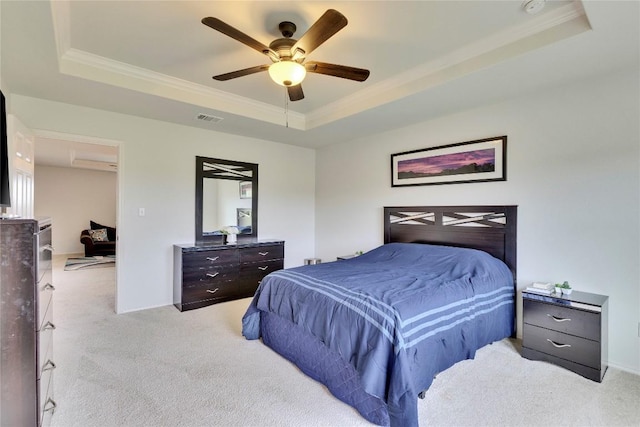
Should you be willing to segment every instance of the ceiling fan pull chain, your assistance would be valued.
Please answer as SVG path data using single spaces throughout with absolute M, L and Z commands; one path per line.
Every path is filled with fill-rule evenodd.
M 288 91 L 286 87 L 284 89 L 285 109 L 285 123 L 287 129 L 289 127 L 288 116 L 289 102 Z

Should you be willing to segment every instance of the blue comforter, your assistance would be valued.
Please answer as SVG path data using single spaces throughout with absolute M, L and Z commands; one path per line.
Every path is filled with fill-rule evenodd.
M 270 312 L 299 326 L 337 353 L 358 372 L 364 391 L 385 401 L 391 426 L 417 426 L 417 395 L 430 387 L 434 376 L 459 361 L 474 357 L 475 351 L 485 345 L 511 335 L 514 327 L 514 291 L 512 274 L 504 263 L 482 251 L 421 244 L 393 243 L 384 245 L 356 258 L 323 264 L 281 270 L 270 274 L 263 279 L 243 319 L 243 335 L 248 339 L 258 339 L 260 335 L 260 311 Z

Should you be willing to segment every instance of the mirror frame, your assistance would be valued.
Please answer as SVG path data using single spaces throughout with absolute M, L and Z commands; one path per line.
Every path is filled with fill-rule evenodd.
M 203 231 L 203 188 L 204 178 L 221 179 L 239 181 L 249 181 L 247 177 L 239 175 L 235 176 L 231 173 L 227 173 L 216 175 L 215 171 L 205 171 L 204 168 L 205 163 L 212 163 L 231 166 L 231 169 L 239 172 L 244 171 L 251 171 L 252 193 L 252 229 L 250 234 L 237 234 L 238 241 L 257 238 L 258 232 L 258 164 L 207 157 L 196 156 L 196 164 L 195 225 L 195 237 L 196 243 L 212 243 L 223 244 L 223 239 L 221 235 L 210 235 Z

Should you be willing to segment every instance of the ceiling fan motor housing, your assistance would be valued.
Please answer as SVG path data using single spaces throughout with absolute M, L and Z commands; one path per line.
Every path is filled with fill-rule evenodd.
M 281 60 L 286 60 L 291 59 L 292 55 L 291 49 L 297 40 L 290 38 L 280 38 L 273 41 L 269 44 L 269 48 L 277 53 Z

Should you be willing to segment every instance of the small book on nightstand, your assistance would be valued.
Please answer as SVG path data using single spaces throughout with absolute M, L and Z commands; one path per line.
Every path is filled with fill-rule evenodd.
M 554 285 L 550 283 L 548 283 L 534 282 L 531 286 L 527 287 L 526 290 L 528 292 L 540 293 L 541 294 L 549 295 L 554 292 Z

